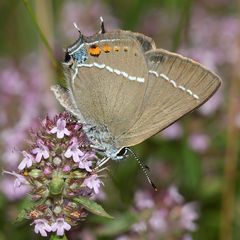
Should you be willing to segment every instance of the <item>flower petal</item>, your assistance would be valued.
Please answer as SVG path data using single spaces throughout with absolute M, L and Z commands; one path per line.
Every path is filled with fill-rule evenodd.
M 64 222 L 64 226 L 63 226 L 65 230 L 69 231 L 71 229 L 71 225 L 70 225 L 66 222 Z
M 44 159 L 50 158 L 49 157 L 49 153 L 46 149 L 44 152 L 43 150 L 43 154 L 42 152 Z
M 66 128 L 64 130 L 64 134 L 68 136 L 69 136 L 71 132 Z
M 62 139 L 64 136 L 64 132 L 62 131 L 58 131 L 57 134 L 57 138 Z
M 42 153 L 40 152 L 38 152 L 36 156 L 35 160 L 38 164 L 41 160 L 42 158 Z
M 21 172 L 26 166 L 26 161 L 24 158 L 18 166 L 18 168 Z
M 51 226 L 51 229 L 54 233 L 57 229 L 57 223 L 53 223 Z
M 46 231 L 44 230 L 46 229 L 41 228 L 39 229 L 41 236 L 46 237 L 47 235 Z
M 58 132 L 58 128 L 56 127 L 54 127 L 54 128 L 50 130 L 50 133 L 54 134 Z

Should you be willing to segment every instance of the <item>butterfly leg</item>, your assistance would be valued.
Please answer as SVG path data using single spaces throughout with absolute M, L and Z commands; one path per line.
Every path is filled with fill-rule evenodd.
M 105 149 L 95 145 L 92 145 L 91 143 L 90 147 L 100 152 L 104 152 L 105 150 Z
M 112 158 L 107 157 L 102 158 L 97 164 L 97 167 L 100 168 L 101 167 L 111 159 Z

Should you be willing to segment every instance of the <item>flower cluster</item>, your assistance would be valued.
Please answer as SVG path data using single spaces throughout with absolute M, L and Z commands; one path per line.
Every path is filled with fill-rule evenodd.
M 132 225 L 129 234 L 124 235 L 117 237 L 118 240 L 122 239 L 126 239 L 130 240 L 135 239 L 139 239 L 139 236 L 146 236 L 146 239 L 173 239 L 190 240 L 192 239 L 190 233 L 196 230 L 197 226 L 195 222 L 198 218 L 198 214 L 196 210 L 196 203 L 192 202 L 186 204 L 182 195 L 180 194 L 175 186 L 170 186 L 165 193 L 163 192 L 154 196 L 151 193 L 147 192 L 140 191 L 135 194 L 135 204 L 138 217 L 138 221 Z
M 22 152 L 23 157 L 18 167 L 18 173 L 14 172 L 5 172 L 16 177 L 14 187 L 19 188 L 24 185 L 30 186 L 30 195 L 34 203 L 32 207 L 26 211 L 26 218 L 32 221 L 31 225 L 34 225 L 34 231 L 46 237 L 48 232 L 54 232 L 58 235 L 61 236 L 73 226 L 77 225 L 79 220 L 85 217 L 87 213 L 82 206 L 75 201 L 81 197 L 90 198 L 99 192 L 100 185 L 102 184 L 98 174 L 100 170 L 97 166 L 97 157 L 94 150 L 90 148 L 90 144 L 85 134 L 82 129 L 82 125 L 73 120 L 69 114 L 63 113 L 56 116 L 54 119 L 46 118 L 42 121 L 42 125 L 39 131 L 31 133 L 32 137 L 32 141 L 28 150 Z

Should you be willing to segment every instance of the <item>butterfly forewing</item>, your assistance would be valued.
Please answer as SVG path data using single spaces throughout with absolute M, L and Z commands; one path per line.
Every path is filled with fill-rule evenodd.
M 152 50 L 146 53 L 146 57 L 148 64 L 149 80 L 143 105 L 142 114 L 134 125 L 125 133 L 117 137 L 117 142 L 118 146 L 130 146 L 135 145 L 141 142 L 165 128 L 190 111 L 204 103 L 217 89 L 220 85 L 220 81 L 219 77 L 192 60 L 164 50 L 158 49 L 156 50 Z
M 146 89 L 147 88 L 148 74 L 147 62 L 140 44 L 136 40 L 131 37 L 126 37 L 125 34 L 116 34 L 106 37 L 106 41 L 100 41 L 94 46 L 88 45 L 87 50 L 89 54 L 87 60 L 83 64 L 79 64 L 77 74 L 72 71 L 72 80 L 71 82 L 73 95 L 78 107 L 86 122 L 94 126 L 102 125 L 106 126 L 114 137 L 122 134 L 134 124 L 138 119 L 142 110 L 142 106 Z M 95 56 L 91 55 L 92 47 L 97 47 L 101 48 L 101 53 Z M 110 51 L 105 51 L 107 49 Z
M 123 34 L 127 34 L 125 35 L 136 39 L 140 44 L 143 51 L 145 52 L 156 49 L 156 47 L 155 43 L 153 39 L 143 34 L 129 31 L 122 31 Z

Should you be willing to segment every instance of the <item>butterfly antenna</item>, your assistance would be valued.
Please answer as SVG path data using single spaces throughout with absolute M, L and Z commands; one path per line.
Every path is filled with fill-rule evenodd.
M 126 149 L 132 154 L 132 155 L 135 159 L 141 168 L 146 177 L 148 181 L 154 189 L 154 191 L 157 191 L 157 187 L 156 186 L 153 182 L 149 176 L 147 172 L 148 169 L 149 171 L 149 167 L 145 165 L 144 164 L 133 151 L 134 150 L 132 150 L 129 148 Z
M 73 26 L 77 29 L 77 31 L 81 34 L 80 28 L 77 26 L 76 22 L 73 22 Z
M 106 32 L 104 22 L 102 15 L 100 18 L 101 24 L 101 29 L 99 33 L 104 34 Z

